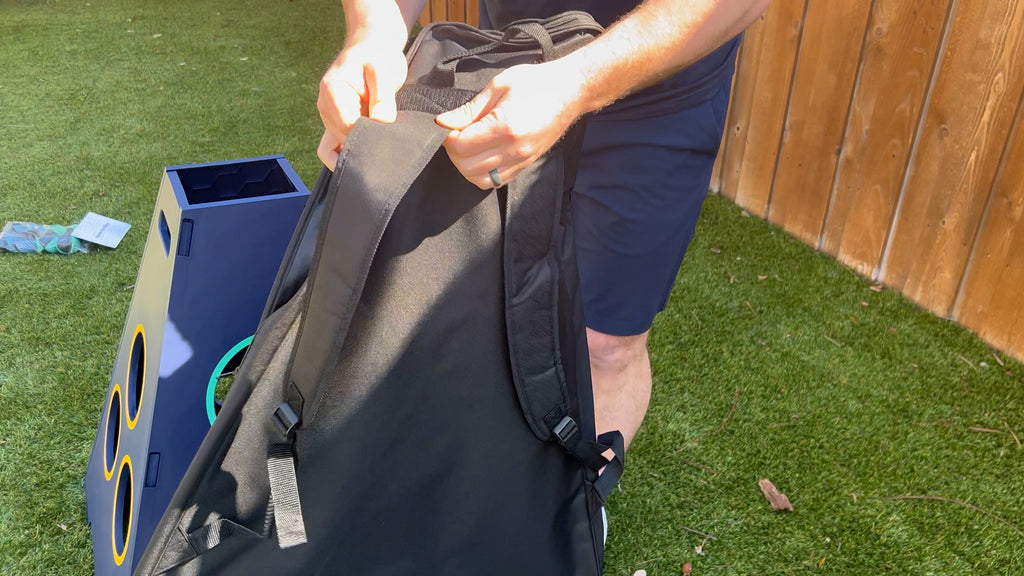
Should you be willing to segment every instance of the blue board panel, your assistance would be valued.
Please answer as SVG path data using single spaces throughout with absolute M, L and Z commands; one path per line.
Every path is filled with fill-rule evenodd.
M 96 575 L 130 575 L 211 423 L 208 406 L 209 382 L 244 346 L 238 346 L 254 333 L 280 262 L 310 193 L 282 155 L 222 162 L 167 167 L 159 190 L 148 237 L 101 415 L 86 477 L 87 512 L 92 531 Z

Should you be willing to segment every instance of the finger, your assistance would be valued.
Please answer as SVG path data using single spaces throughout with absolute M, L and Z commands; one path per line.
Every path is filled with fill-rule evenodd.
M 455 130 L 462 130 L 483 117 L 493 109 L 499 99 L 493 87 L 489 84 L 466 104 L 437 116 L 436 121 L 441 126 Z
M 494 109 L 488 114 L 461 130 L 453 140 L 452 147 L 462 156 L 478 155 L 489 149 L 502 149 L 514 144 L 508 124 L 501 119 L 500 107 Z
M 524 169 L 530 165 L 531 161 L 523 161 L 512 165 L 504 167 L 498 169 L 499 180 L 502 186 L 506 185 Z M 472 182 L 482 189 L 491 189 L 495 187 L 489 172 L 480 177 L 474 178 Z
M 317 103 L 317 107 L 325 127 L 339 139 L 344 137 L 364 111 L 363 97 L 356 85 L 346 77 L 342 71 L 323 76 Z
M 467 180 L 482 190 L 489 190 L 497 187 L 491 177 L 489 170 L 483 173 L 475 172 L 468 176 L 463 174 Z M 526 166 L 521 164 L 506 168 L 497 168 L 500 186 L 505 186 Z
M 317 105 L 324 127 L 339 140 L 345 137 L 351 129 L 355 122 L 360 117 L 361 105 L 360 101 L 350 92 L 346 95 L 341 95 L 337 97 L 323 96 L 319 99 Z
M 396 70 L 394 66 L 385 65 L 379 66 L 365 66 L 364 75 L 368 93 L 368 116 L 373 119 L 384 122 L 394 122 L 397 118 L 397 106 L 395 96 L 405 79 L 405 63 L 403 58 L 402 66 Z
M 474 180 L 489 179 L 483 177 L 487 176 L 492 169 L 500 169 L 504 166 L 510 165 L 511 161 L 506 160 L 495 150 L 488 150 L 481 154 L 469 157 L 458 156 L 454 156 L 449 152 L 449 156 L 456 167 L 468 179 Z
M 332 171 L 334 171 L 343 142 L 334 137 L 329 131 L 325 131 L 318 146 L 317 155 L 326 167 Z
M 499 109 L 495 108 L 492 112 L 461 130 L 454 130 L 449 133 L 444 142 L 449 154 L 465 158 L 474 157 L 507 149 L 514 143 L 507 125 L 501 122 L 498 113 Z
M 465 163 L 457 162 L 456 166 L 467 180 L 482 190 L 488 190 L 496 187 L 489 171 L 497 169 L 500 185 L 505 185 L 520 172 L 529 165 L 529 162 L 522 162 L 514 163 L 500 156 L 491 156 L 486 159 L 470 161 Z

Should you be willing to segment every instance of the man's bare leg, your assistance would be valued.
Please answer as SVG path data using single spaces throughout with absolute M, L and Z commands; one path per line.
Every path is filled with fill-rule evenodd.
M 647 347 L 648 332 L 632 336 L 612 336 L 587 328 L 587 334 L 594 393 L 596 427 L 598 434 L 618 429 L 622 434 L 627 448 L 637 433 L 648 407 L 651 393 L 652 377 Z

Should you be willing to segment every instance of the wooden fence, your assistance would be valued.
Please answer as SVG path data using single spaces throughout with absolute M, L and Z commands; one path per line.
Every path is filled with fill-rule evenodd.
M 773 0 L 767 13 L 747 31 L 741 48 L 726 132 L 712 184 L 713 189 L 865 275 L 898 290 L 934 313 L 960 322 L 997 347 L 1024 360 L 1024 112 L 1024 0 Z M 430 0 L 420 19 L 478 22 L 477 0 Z
M 1024 135 L 1021 103 L 1024 99 L 1024 0 L 774 0 L 766 14 L 747 31 L 741 48 L 726 134 L 712 186 L 721 194 L 862 273 L 900 291 L 934 313 L 960 322 L 994 345 L 1024 360 Z
M 426 5 L 418 20 L 421 25 L 436 21 L 454 21 L 467 22 L 475 26 L 479 20 L 479 0 L 429 0 Z

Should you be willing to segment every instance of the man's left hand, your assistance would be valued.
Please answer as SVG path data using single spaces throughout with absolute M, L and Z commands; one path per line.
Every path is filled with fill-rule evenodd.
M 496 169 L 502 183 L 506 183 L 553 146 L 582 112 L 578 72 L 568 71 L 558 60 L 546 63 L 514 66 L 495 76 L 485 88 L 467 104 L 438 116 L 436 123 L 452 130 L 444 143 L 450 158 L 465 178 L 483 190 L 495 187 L 489 172 Z

